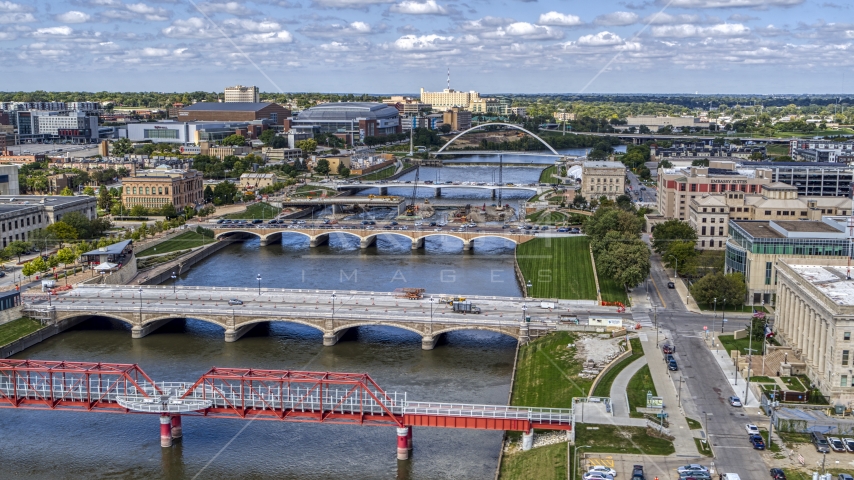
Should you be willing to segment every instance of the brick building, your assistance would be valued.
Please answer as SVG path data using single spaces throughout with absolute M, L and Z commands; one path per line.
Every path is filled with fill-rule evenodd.
M 129 209 L 136 205 L 141 205 L 149 209 L 158 209 L 170 203 L 179 211 L 186 206 L 196 207 L 203 204 L 203 184 L 202 173 L 193 169 L 187 170 L 173 169 L 164 165 L 154 169 L 137 171 L 134 176 L 125 178 L 122 181 L 124 192 L 122 199 L 125 208 Z
M 249 121 L 267 119 L 276 125 L 283 125 L 285 120 L 291 116 L 291 111 L 275 103 L 235 102 L 226 103 L 200 102 L 195 104 L 183 107 L 178 111 L 178 119 L 183 122 L 194 121 Z

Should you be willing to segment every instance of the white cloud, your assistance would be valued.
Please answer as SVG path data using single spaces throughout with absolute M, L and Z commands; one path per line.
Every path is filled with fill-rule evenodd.
M 9 13 L 0 15 L 0 24 L 9 24 L 28 23 L 35 22 L 36 18 L 32 14 L 28 13 Z
M 168 49 L 160 48 L 145 47 L 141 51 L 142 56 L 155 57 L 161 57 L 166 56 L 170 53 Z
M 702 18 L 698 15 L 680 14 L 682 15 L 672 15 L 662 12 L 653 14 L 643 19 L 643 22 L 648 24 L 655 25 L 680 24 L 685 24 L 700 23 Z
M 481 31 L 495 27 L 506 25 L 514 22 L 513 18 L 506 18 L 486 16 L 481 19 L 463 22 L 461 26 L 464 30 L 471 31 Z
M 313 0 L 312 4 L 320 7 L 331 8 L 365 9 L 372 5 L 394 3 L 395 0 Z
M 281 24 L 275 21 L 271 20 L 253 21 L 255 20 L 229 18 L 222 22 L 223 27 L 230 29 L 257 32 L 273 32 L 282 30 Z
M 241 37 L 242 43 L 253 44 L 272 44 L 293 43 L 293 37 L 291 33 L 285 30 L 276 32 L 248 34 Z
M 219 13 L 228 14 L 236 16 L 246 16 L 253 15 L 257 13 L 254 9 L 248 8 L 246 4 L 234 1 L 227 1 L 223 2 L 207 2 L 198 4 L 198 9 L 207 14 L 214 14 Z
M 595 34 L 586 35 L 582 36 L 578 39 L 577 44 L 583 46 L 592 46 L 596 47 L 601 46 L 607 46 L 620 45 L 624 43 L 624 40 L 618 35 L 607 31 L 603 31 Z
M 349 24 L 340 24 L 322 25 L 318 24 L 305 26 L 298 31 L 302 34 L 312 38 L 338 38 L 349 35 L 363 35 L 373 33 L 373 28 L 366 22 L 356 21 Z
M 433 34 L 424 36 L 407 35 L 403 36 L 396 40 L 391 44 L 391 48 L 403 51 L 433 51 L 447 48 L 447 45 L 453 41 L 454 37 L 450 36 L 443 36 Z
M 8 13 L 23 12 L 27 12 L 32 11 L 32 8 L 27 6 L 22 5 L 8 1 L 0 1 L 0 12 Z
M 435 0 L 429 0 L 422 2 L 407 0 L 391 6 L 389 11 L 396 13 L 416 15 L 448 15 L 448 10 L 444 7 L 438 4 L 437 4 Z
M 707 27 L 702 27 L 688 24 L 668 26 L 659 26 L 651 28 L 653 37 L 674 37 L 678 38 L 695 37 L 736 37 L 745 36 L 750 33 L 750 29 L 742 24 L 737 24 L 725 23 Z
M 656 0 L 656 4 L 663 6 L 667 5 L 672 8 L 735 8 L 739 7 L 764 8 L 777 6 L 784 7 L 799 5 L 805 2 L 805 0 L 671 0 Z
M 500 38 L 517 37 L 531 40 L 554 39 L 558 39 L 563 37 L 563 32 L 553 27 L 533 24 L 526 22 L 515 22 L 491 32 L 484 33 L 483 38 Z
M 195 17 L 191 17 L 185 20 L 181 19 L 176 20 L 169 26 L 163 29 L 162 32 L 165 36 L 175 38 L 205 38 L 215 35 L 209 30 L 210 24 L 202 18 Z
M 68 36 L 73 33 L 73 29 L 67 26 L 59 26 L 55 27 L 50 27 L 37 29 L 34 33 L 34 36 L 52 36 L 56 35 L 61 36 Z
M 638 21 L 639 17 L 636 13 L 630 12 L 619 11 L 598 16 L 595 18 L 593 23 L 597 25 L 608 26 L 624 26 L 633 24 Z
M 583 23 L 579 16 L 553 11 L 539 15 L 538 24 L 542 25 L 557 26 L 577 26 Z
M 77 11 L 69 11 L 64 13 L 56 15 L 55 18 L 58 22 L 67 23 L 83 23 L 89 21 L 91 17 L 90 15 L 83 12 Z

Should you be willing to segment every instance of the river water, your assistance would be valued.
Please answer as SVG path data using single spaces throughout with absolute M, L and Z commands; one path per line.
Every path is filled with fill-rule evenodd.
M 353 479 L 490 479 L 494 474 L 502 436 L 501 432 L 418 428 L 414 430 L 414 450 L 411 461 L 397 462 L 395 431 L 391 428 L 199 418 L 184 419 L 184 439 L 168 450 L 160 447 L 157 416 L 0 410 L 1 447 L 4 477 L 35 479 L 69 478 L 162 479 L 204 478 Z M 323 347 L 321 332 L 295 324 L 277 323 L 255 329 L 235 343 L 224 343 L 224 329 L 197 320 L 175 321 L 142 339 L 132 340 L 129 327 L 106 319 L 94 319 L 18 354 L 17 358 L 137 363 L 156 381 L 194 381 L 212 366 L 368 373 L 386 391 L 407 391 L 410 399 L 450 402 L 502 404 L 507 402 L 516 340 L 492 332 L 466 331 L 447 333 L 435 350 L 423 351 L 419 335 L 389 327 L 360 327 L 351 330 L 335 347 Z M 261 274 L 263 287 L 390 291 L 404 286 L 425 288 L 428 292 L 520 296 L 513 269 L 514 244 L 498 239 L 477 240 L 473 250 L 464 252 L 460 241 L 440 236 L 428 239 L 423 250 L 412 251 L 408 240 L 381 235 L 375 247 L 360 251 L 357 238 L 334 234 L 328 245 L 310 249 L 304 236 L 284 235 L 281 243 L 262 247 L 257 240 L 232 245 L 199 264 L 176 281 L 182 285 L 257 287 L 256 275 Z M 505 172 L 505 182 L 535 183 L 542 167 L 510 167 Z M 442 168 L 478 181 L 491 181 L 481 166 Z

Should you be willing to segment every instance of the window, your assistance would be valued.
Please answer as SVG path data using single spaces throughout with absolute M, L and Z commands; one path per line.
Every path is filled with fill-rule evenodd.
M 163 189 L 162 187 L 158 187 L 158 194 L 163 194 Z
M 765 271 L 765 285 L 770 285 L 771 283 L 772 262 L 766 262 Z
M 721 236 L 725 235 L 724 234 L 724 227 L 719 227 L 719 231 L 718 235 Z
M 851 337 L 851 332 L 844 332 L 843 336 L 845 341 L 850 341 Z
M 769 216 L 773 213 L 771 211 L 767 211 L 766 209 L 765 214 L 765 215 Z
M 843 387 L 847 387 L 848 385 L 848 376 L 846 375 L 841 375 L 840 378 L 840 386 Z
M 706 217 L 703 217 L 701 221 L 703 222 L 701 223 L 706 223 L 707 220 Z
M 684 183 L 680 183 L 679 186 L 679 190 L 682 191 L 686 191 L 686 184 Z
M 168 195 L 169 193 L 169 188 L 167 187 L 165 187 L 165 194 Z
M 705 242 L 706 244 L 705 240 L 702 240 L 701 243 L 701 247 L 705 247 Z
M 722 247 L 723 241 L 718 241 L 718 246 L 719 248 Z
M 149 187 L 145 187 L 145 194 L 148 195 L 149 193 Z
M 701 230 L 701 234 L 704 235 L 706 235 L 706 228 L 704 225 Z
M 702 210 L 702 212 L 705 212 L 703 213 L 707 212 L 707 208 L 704 207 Z
M 782 212 L 781 211 L 777 211 L 776 213 L 778 216 L 782 215 Z
M 126 194 L 130 194 L 130 187 L 125 187 L 125 192 Z
M 843 366 L 847 366 L 849 362 L 849 350 L 842 350 L 842 364 Z
M 697 184 L 691 184 L 690 187 L 690 191 L 692 192 L 696 192 L 697 190 Z

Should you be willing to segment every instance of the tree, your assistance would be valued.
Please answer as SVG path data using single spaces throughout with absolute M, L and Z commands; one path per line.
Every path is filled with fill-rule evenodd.
M 631 197 L 625 194 L 622 194 L 616 198 L 615 202 L 617 207 L 623 210 L 634 212 L 634 206 Z
M 451 132 L 452 128 L 453 127 L 449 124 L 442 124 L 439 128 L 439 129 L 442 133 L 447 134 Z
M 129 212 L 130 216 L 135 217 L 143 217 L 147 215 L 148 213 L 147 209 L 142 205 L 141 204 L 137 204 L 132 207 Z
M 232 182 L 220 182 L 213 190 L 214 197 L 213 201 L 215 205 L 233 204 L 239 193 L 237 188 Z
M 316 164 L 314 169 L 315 173 L 322 175 L 328 175 L 330 172 L 330 167 L 329 163 L 327 159 L 319 159 Z
M 67 269 L 68 265 L 76 261 L 77 257 L 73 249 L 69 247 L 65 247 L 57 251 L 56 256 L 57 260 L 62 263 L 65 269 Z M 67 275 L 66 277 L 66 285 L 67 283 Z
M 649 249 L 644 242 L 637 238 L 625 237 L 620 238 L 618 232 L 610 232 L 607 236 L 609 241 L 605 247 L 601 249 L 596 259 L 597 265 L 601 272 L 619 283 L 630 288 L 640 284 L 650 273 Z
M 203 194 L 204 201 L 207 203 L 212 202 L 214 195 L 213 190 L 210 185 L 206 185 Z
M 698 304 L 710 306 L 714 304 L 716 297 L 718 306 L 738 306 L 742 305 L 747 294 L 747 288 L 744 282 L 744 276 L 740 273 L 733 273 L 725 275 L 721 273 L 714 273 L 705 276 L 693 284 L 690 290 L 693 297 Z
M 160 213 L 162 215 L 168 219 L 176 218 L 179 214 L 172 203 L 168 203 L 161 208 Z
M 75 194 L 74 193 L 69 187 L 65 187 L 60 193 L 61 196 L 72 196 Z
M 317 142 L 313 139 L 307 139 L 305 140 L 301 140 L 296 143 L 296 147 L 302 150 L 303 156 L 305 157 L 316 152 L 317 146 Z
M 339 175 L 343 178 L 347 178 L 350 176 L 351 172 L 349 168 L 344 167 L 344 168 L 339 169 Z
M 660 161 L 658 165 L 659 168 L 673 168 L 673 164 L 668 160 L 666 159 L 664 159 Z
M 37 256 L 30 262 L 33 266 L 36 272 L 46 272 L 49 268 L 47 263 L 42 256 Z
M 274 136 L 270 142 L 268 146 L 276 149 L 287 148 L 289 147 L 288 139 L 284 137 L 280 136 Z
M 193 217 L 196 212 L 195 208 L 192 206 L 189 205 L 185 206 L 183 210 L 184 216 L 187 220 Z
M 699 253 L 695 248 L 696 242 L 692 240 L 690 241 L 674 240 L 668 244 L 664 254 L 663 255 L 666 267 L 674 267 L 677 263 L 683 274 L 693 275 L 696 271 L 697 267 L 696 263 L 696 259 Z
M 246 142 L 246 138 L 241 135 L 233 134 L 225 138 L 221 141 L 222 145 L 231 146 L 244 146 Z
M 83 193 L 84 195 L 91 196 L 95 197 L 95 192 L 93 187 L 89 186 L 88 186 L 84 188 Z
M 266 145 L 269 146 L 276 134 L 275 130 L 269 129 L 262 131 L 258 138 Z
M 38 248 L 42 250 L 45 250 L 56 242 L 56 237 L 45 229 L 40 228 L 31 232 L 29 237 L 31 242 Z
M 601 206 L 588 220 L 583 227 L 586 234 L 590 236 L 592 240 L 603 239 L 608 232 L 615 231 L 625 236 L 636 238 L 641 232 L 643 225 L 643 220 L 632 213 L 621 210 L 616 208 Z M 594 200 L 598 204 L 602 202 Z
M 576 193 L 572 203 L 573 206 L 578 208 L 582 208 L 586 207 L 588 202 L 587 201 L 585 197 L 579 193 Z
M 104 210 L 109 212 L 112 202 L 112 197 L 109 191 L 104 184 L 99 187 L 98 202 L 98 207 Z
M 10 254 L 17 257 L 19 263 L 21 260 L 21 255 L 30 250 L 32 246 L 29 242 L 17 240 L 12 242 L 6 247 Z
M 22 274 L 27 277 L 29 277 L 37 273 L 38 271 L 32 261 L 23 265 L 22 270 Z
M 77 233 L 77 238 L 84 239 L 96 237 L 92 230 L 92 222 L 86 216 L 79 212 L 70 212 L 62 217 L 62 223 L 72 226 Z M 59 239 L 58 234 L 57 237 Z
M 127 155 L 133 153 L 133 146 L 131 142 L 128 138 L 121 138 L 111 143 L 111 148 L 113 156 L 122 156 Z
M 653 240 L 652 244 L 653 250 L 662 255 L 667 249 L 669 244 L 674 241 L 692 242 L 696 242 L 697 238 L 696 231 L 691 227 L 689 223 L 676 219 L 672 219 L 657 225 L 653 229 L 652 234 Z
M 60 248 L 63 243 L 78 239 L 78 231 L 73 227 L 64 221 L 60 221 L 49 225 L 45 228 L 48 232 L 55 236 L 60 243 Z

